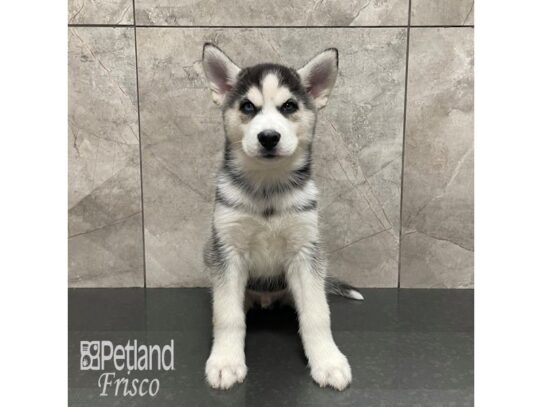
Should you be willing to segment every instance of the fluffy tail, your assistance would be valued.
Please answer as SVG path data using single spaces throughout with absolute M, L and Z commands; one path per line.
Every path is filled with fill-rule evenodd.
M 356 300 L 364 300 L 364 298 L 360 292 L 357 289 L 350 285 L 335 278 L 331 277 L 326 277 L 325 284 L 327 294 L 328 293 L 337 295 L 345 297 Z

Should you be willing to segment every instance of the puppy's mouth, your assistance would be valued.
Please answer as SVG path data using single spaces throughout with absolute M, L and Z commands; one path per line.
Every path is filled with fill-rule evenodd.
M 274 151 L 264 151 L 260 153 L 260 157 L 266 160 L 271 160 L 276 159 L 282 157 Z

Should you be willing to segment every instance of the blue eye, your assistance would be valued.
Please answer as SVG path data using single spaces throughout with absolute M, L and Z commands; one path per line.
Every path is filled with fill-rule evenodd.
M 285 114 L 290 114 L 295 112 L 298 110 L 298 106 L 296 102 L 292 100 L 288 100 L 280 107 L 280 111 Z
M 245 114 L 253 114 L 256 110 L 256 108 L 253 103 L 247 100 L 246 100 L 242 102 L 241 101 L 240 108 L 241 112 L 242 112 Z

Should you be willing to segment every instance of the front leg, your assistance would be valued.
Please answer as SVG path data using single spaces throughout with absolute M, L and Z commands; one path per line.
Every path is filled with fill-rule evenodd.
M 325 292 L 325 268 L 318 262 L 314 247 L 301 252 L 293 259 L 288 268 L 286 276 L 289 288 L 291 290 L 297 311 L 299 322 L 301 338 L 311 371 L 311 376 L 321 387 L 330 386 L 338 390 L 344 390 L 351 381 L 351 370 L 347 359 L 336 346 L 332 336 L 330 322 L 330 313 Z
M 247 280 L 247 271 L 243 262 L 237 256 L 232 256 L 226 260 L 224 265 L 213 280 L 213 344 L 211 352 L 206 364 L 206 377 L 208 382 L 213 388 L 228 389 L 238 382 L 243 382 L 247 372 L 244 350 L 246 326 L 244 308 L 244 298 Z

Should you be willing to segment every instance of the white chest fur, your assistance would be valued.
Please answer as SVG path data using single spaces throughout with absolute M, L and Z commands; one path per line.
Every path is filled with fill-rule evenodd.
M 286 265 L 290 259 L 304 247 L 318 240 L 318 217 L 316 211 L 296 213 L 279 214 L 265 218 L 261 216 L 243 213 L 230 208 L 220 207 L 215 212 L 215 226 L 220 239 L 228 247 L 235 251 L 247 264 L 251 277 L 270 276 L 283 272 Z

